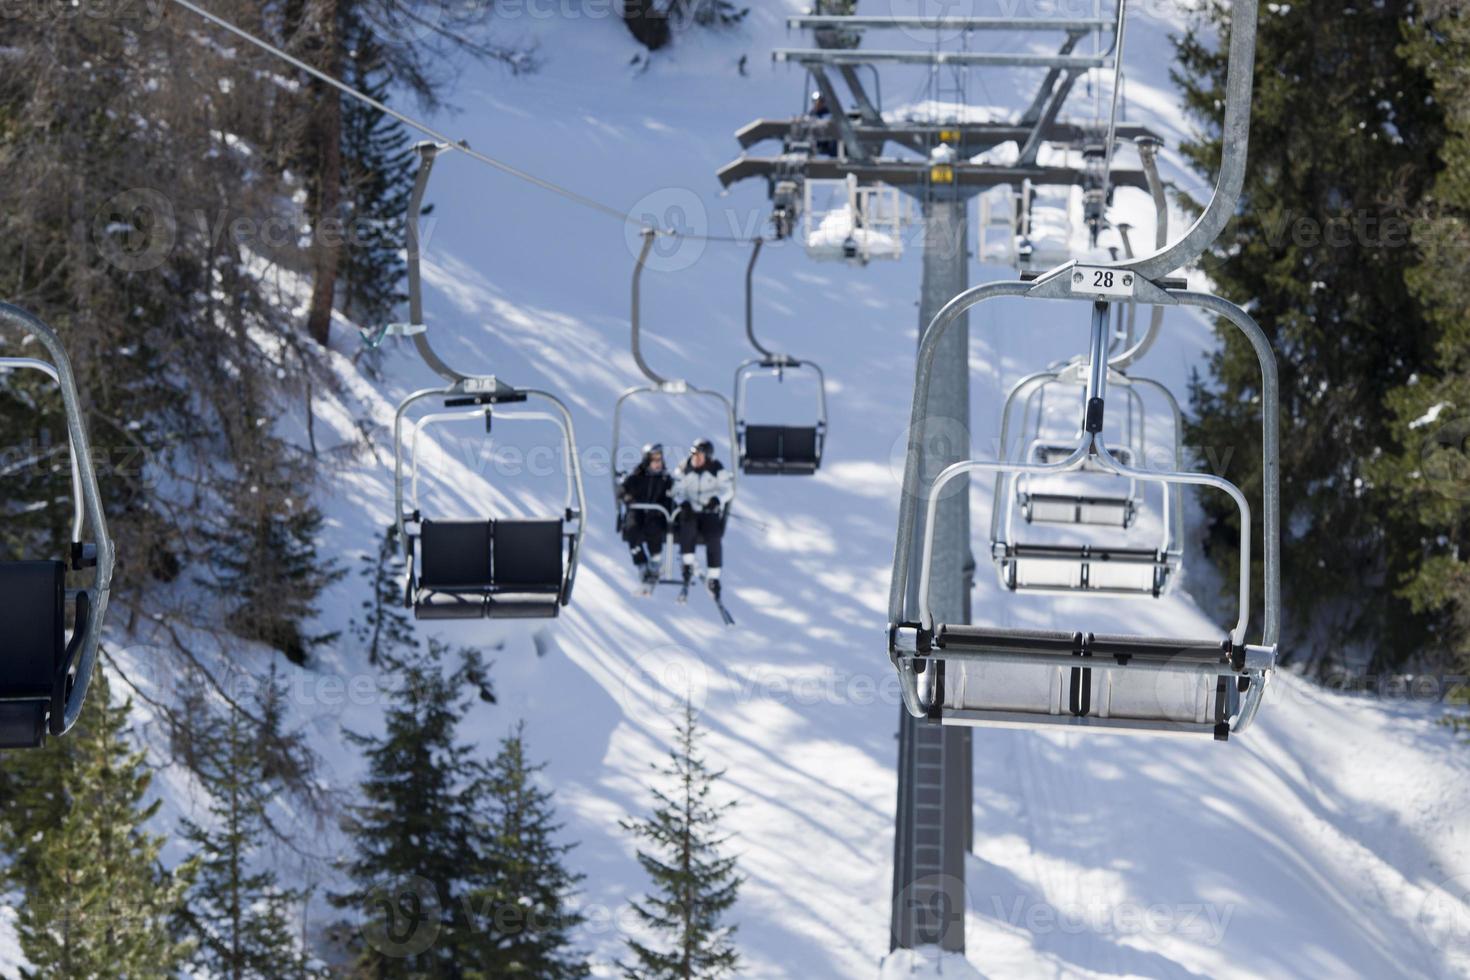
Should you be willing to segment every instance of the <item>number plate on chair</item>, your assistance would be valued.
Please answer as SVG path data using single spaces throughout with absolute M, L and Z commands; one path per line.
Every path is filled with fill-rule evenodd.
M 1131 298 L 1134 293 L 1135 276 L 1133 272 L 1113 268 L 1085 266 L 1079 265 L 1074 267 L 1071 273 L 1071 290 L 1073 294 Z

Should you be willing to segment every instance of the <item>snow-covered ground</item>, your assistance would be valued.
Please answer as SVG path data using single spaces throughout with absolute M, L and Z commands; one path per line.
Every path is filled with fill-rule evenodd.
M 646 886 L 618 818 L 645 809 L 647 769 L 668 751 L 675 701 L 692 692 L 735 809 L 729 820 L 746 882 L 736 914 L 746 977 L 874 977 L 887 950 L 899 701 L 882 640 L 916 334 L 920 250 L 865 268 L 811 263 L 796 244 L 768 244 L 758 271 L 757 329 L 775 346 L 818 359 L 828 374 L 832 436 L 821 474 L 813 479 L 743 479 L 727 543 L 727 596 L 740 628 L 724 631 L 702 595 L 680 608 L 667 593 L 639 599 L 614 524 L 607 469 L 614 398 L 640 378 L 628 350 L 628 282 L 638 241 L 634 230 L 450 153 L 436 167 L 426 239 L 427 317 L 437 349 L 457 366 L 561 393 L 575 413 L 591 511 L 574 604 L 555 622 L 424 624 L 419 629 L 487 649 L 501 703 L 474 709 L 464 732 L 487 748 L 520 717 L 559 803 L 591 918 L 579 937 L 605 977 L 622 950 L 628 900 Z M 1460 976 L 1470 974 L 1470 760 L 1437 722 L 1439 703 L 1333 694 L 1286 676 L 1274 688 L 1254 731 L 1228 744 L 1076 734 L 981 730 L 975 734 L 975 843 L 967 877 L 969 965 L 890 959 L 883 975 L 1038 977 Z M 539 39 L 543 70 L 525 78 L 471 68 L 440 125 L 483 150 L 620 207 L 716 234 L 753 234 L 768 210 L 758 181 L 721 195 L 713 171 L 738 153 L 732 132 L 753 117 L 791 115 L 806 94 L 800 72 L 767 65 L 770 47 L 803 42 L 783 34 L 793 1 L 761 5 L 730 35 L 687 34 L 642 72 L 628 66 L 638 49 L 602 5 L 565 5 L 553 16 L 521 15 L 496 27 L 501 38 Z M 646 355 L 661 372 L 726 392 L 742 358 L 744 247 L 685 241 L 657 253 L 644 283 Z M 1004 387 L 1023 372 L 1084 349 L 1087 322 L 1065 307 L 1053 323 L 1014 301 L 972 315 L 975 449 L 991 452 Z M 528 455 L 480 456 L 474 426 L 431 456 L 426 493 L 446 510 L 506 507 L 527 514 L 556 489 L 558 471 L 535 463 L 554 441 L 540 429 L 518 439 L 504 423 L 495 435 Z M 326 761 L 323 777 L 349 787 L 362 772 L 341 731 L 374 729 L 383 707 L 361 652 L 346 638 L 296 679 L 296 709 Z M 1196 635 L 1219 627 L 1184 591 L 1154 603 L 1011 598 L 981 573 L 974 605 L 985 621 L 1041 626 L 1085 617 L 1096 631 Z M 1127 115 L 1165 136 L 1164 175 L 1199 193 L 1175 149 L 1187 129 L 1168 78 L 1170 23 L 1153 6 L 1130 26 Z M 356 371 L 356 334 L 344 323 L 335 341 L 347 396 L 318 409 L 318 440 L 348 442 L 362 417 L 389 434 L 396 400 L 433 379 L 405 346 L 389 349 L 382 386 Z M 377 456 L 333 473 L 320 501 L 330 517 L 323 547 L 351 564 L 374 547 L 391 514 L 391 453 L 383 437 Z M 1207 323 L 1174 311 L 1143 368 L 1179 391 L 1214 343 Z M 724 442 L 720 420 L 706 409 L 662 406 L 629 414 L 625 444 L 662 439 L 672 454 L 700 434 Z M 975 73 L 970 101 L 1021 106 L 1036 73 Z M 320 625 L 340 630 L 358 610 L 365 584 L 354 574 L 332 590 Z M 898 68 L 884 73 L 885 109 L 925 99 L 921 75 Z M 1152 240 L 1147 197 L 1122 189 L 1117 210 Z M 1215 579 L 1196 562 L 1186 582 L 1212 608 Z M 772 409 L 811 410 L 792 378 Z M 189 788 L 167 774 L 159 785 L 179 809 Z M 985 528 L 990 501 L 977 486 L 974 525 Z M 341 848 L 328 831 L 312 842 L 323 855 Z M 1016 49 L 1025 39 L 997 34 L 982 41 Z M 1079 84 L 1074 115 L 1090 111 L 1089 90 Z M 331 875 L 318 863 L 307 880 L 330 887 Z M 973 282 L 1005 271 L 972 265 Z

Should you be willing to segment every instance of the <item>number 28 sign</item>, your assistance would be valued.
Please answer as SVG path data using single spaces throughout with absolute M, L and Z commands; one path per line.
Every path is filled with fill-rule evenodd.
M 1073 267 L 1071 275 L 1071 286 L 1073 294 L 1096 295 L 1131 298 L 1134 293 L 1135 274 L 1130 271 L 1104 267 L 1096 267 L 1079 265 Z

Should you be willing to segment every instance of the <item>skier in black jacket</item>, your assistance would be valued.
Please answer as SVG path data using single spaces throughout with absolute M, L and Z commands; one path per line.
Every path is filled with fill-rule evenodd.
M 660 560 L 668 531 L 667 518 L 658 510 L 628 507 L 625 512 L 622 525 L 623 538 L 629 545 L 632 559 L 646 581 L 656 582 L 659 577 Z M 621 484 L 621 498 L 624 504 L 653 504 L 671 513 L 674 506 L 672 496 L 673 480 L 665 467 L 662 445 L 656 443 L 645 446 L 640 462 Z

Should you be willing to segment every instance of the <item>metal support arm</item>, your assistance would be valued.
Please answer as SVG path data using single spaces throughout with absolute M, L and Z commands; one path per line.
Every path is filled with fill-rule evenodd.
M 24 310 L 0 301 L 0 322 L 37 338 L 49 357 L 63 400 L 73 465 L 73 475 L 80 485 L 81 506 L 94 539 L 96 563 L 93 584 L 77 596 L 79 607 L 84 603 L 87 610 L 80 637 L 74 635 L 67 647 L 68 658 L 56 680 L 49 720 L 50 734 L 62 736 L 74 725 L 81 712 L 95 666 L 115 565 L 115 549 L 106 524 L 85 418 L 69 357 L 59 337 L 46 323 Z M 79 522 L 73 519 L 73 543 L 80 543 Z

